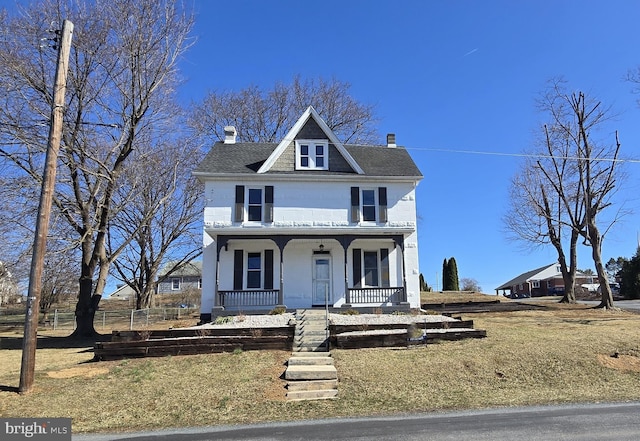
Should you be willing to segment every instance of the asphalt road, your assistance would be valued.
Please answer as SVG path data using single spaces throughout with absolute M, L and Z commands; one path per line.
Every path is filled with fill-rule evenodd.
M 500 441 L 527 440 L 531 441 L 578 440 L 582 441 L 597 440 L 636 441 L 640 439 L 640 401 L 632 403 L 552 406 L 494 409 L 444 413 L 433 413 L 382 418 L 335 419 L 277 424 L 214 427 L 168 431 L 111 435 L 75 435 L 72 440 L 83 441 L 222 441 L 243 440 L 264 441 L 287 440 L 392 440 L 396 441 L 409 440 L 483 440 Z
M 614 306 L 619 308 L 624 309 L 635 312 L 640 312 L 640 300 L 636 299 L 634 300 L 618 300 L 614 301 Z M 579 302 L 595 306 L 601 303 L 599 301 L 581 301 Z

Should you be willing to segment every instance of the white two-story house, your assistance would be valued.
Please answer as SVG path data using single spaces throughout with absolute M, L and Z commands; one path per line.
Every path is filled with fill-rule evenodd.
M 388 135 L 387 146 L 343 145 L 314 109 L 309 107 L 279 143 L 236 143 L 235 127 L 226 127 L 226 140 L 215 144 L 194 173 L 205 185 L 205 193 L 201 320 L 206 322 L 223 311 L 269 310 L 277 306 L 296 308 L 326 307 L 337 308 L 377 307 L 399 309 L 418 308 L 420 300 L 415 188 L 423 176 L 406 150 L 395 145 L 395 135 Z

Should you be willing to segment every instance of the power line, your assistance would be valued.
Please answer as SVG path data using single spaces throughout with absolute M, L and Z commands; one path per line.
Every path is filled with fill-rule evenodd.
M 496 152 L 492 152 L 473 150 L 459 150 L 455 149 L 433 148 L 411 147 L 404 147 L 409 150 L 450 153 L 470 154 L 496 156 L 518 157 L 533 158 L 554 159 L 577 160 L 584 160 L 608 162 L 623 163 L 640 163 L 640 159 L 601 158 L 588 158 L 573 156 L 562 156 L 538 154 L 516 153 Z

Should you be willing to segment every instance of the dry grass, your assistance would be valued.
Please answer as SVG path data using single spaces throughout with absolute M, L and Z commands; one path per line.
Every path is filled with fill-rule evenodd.
M 509 302 L 511 300 L 503 296 L 490 295 L 482 293 L 461 291 L 448 291 L 444 292 L 441 291 L 437 292 L 421 292 L 421 304 L 428 303 L 449 303 L 493 301 Z
M 468 314 L 463 318 L 475 320 L 476 327 L 487 330 L 488 338 L 439 343 L 420 348 L 404 349 L 333 350 L 340 380 L 338 400 L 286 403 L 284 383 L 280 378 L 289 354 L 281 351 L 247 352 L 89 363 L 93 354 L 82 349 L 43 349 L 38 351 L 35 391 L 22 397 L 9 389 L 18 386 L 20 350 L 0 349 L 0 413 L 3 417 L 23 416 L 28 408 L 30 416 L 64 416 L 73 418 L 74 432 L 98 432 L 300 419 L 339 416 L 351 416 L 405 412 L 549 403 L 631 400 L 640 398 L 640 343 L 637 338 L 640 327 L 640 315 L 617 311 L 603 311 L 565 306 L 544 311 Z

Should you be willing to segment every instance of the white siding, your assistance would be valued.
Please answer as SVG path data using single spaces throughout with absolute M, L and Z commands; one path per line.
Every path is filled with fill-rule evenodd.
M 413 183 L 358 182 L 353 183 L 335 182 L 295 182 L 291 181 L 255 181 L 243 183 L 246 188 L 261 188 L 267 185 L 274 185 L 274 223 L 262 225 L 266 228 L 330 228 L 351 226 L 353 228 L 359 228 L 350 224 L 350 187 L 370 188 L 387 187 L 388 209 L 388 223 L 380 226 L 409 229 L 415 228 L 415 196 Z M 235 204 L 235 190 L 236 182 L 206 182 L 207 204 L 204 215 L 204 220 L 206 228 L 227 228 L 233 226 L 233 208 Z M 247 222 L 245 228 L 249 227 Z
M 415 187 L 413 182 L 385 182 L 381 181 L 345 182 L 318 181 L 314 182 L 271 181 L 264 179 L 241 183 L 247 188 L 262 188 L 268 185 L 274 185 L 273 223 L 234 223 L 235 187 L 238 183 L 230 181 L 208 181 L 205 185 L 206 205 L 204 217 L 206 233 L 203 241 L 202 314 L 210 313 L 214 305 L 214 295 L 216 284 L 216 245 L 212 238 L 220 234 L 294 234 L 298 231 L 302 234 L 402 234 L 405 239 L 404 255 L 391 239 L 371 239 L 359 238 L 350 245 L 346 258 L 350 261 L 352 248 L 379 250 L 386 247 L 389 251 L 390 286 L 403 286 L 403 259 L 406 278 L 407 299 L 413 309 L 420 306 L 418 247 L 416 223 Z M 294 239 L 288 243 L 284 250 L 284 303 L 289 308 L 302 308 L 312 306 L 313 251 L 319 249 L 320 239 Z M 387 187 L 387 223 L 350 223 L 351 186 L 363 188 Z M 272 240 L 232 240 L 220 253 L 219 290 L 233 290 L 233 258 L 235 249 L 241 249 L 246 252 L 274 249 L 274 289 L 280 288 L 280 251 Z M 324 251 L 330 251 L 331 267 L 331 305 L 338 307 L 345 303 L 345 271 L 344 250 L 336 240 L 323 239 Z M 349 286 L 353 286 L 352 268 L 351 263 L 346 267 Z

